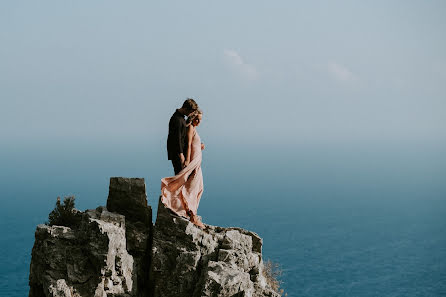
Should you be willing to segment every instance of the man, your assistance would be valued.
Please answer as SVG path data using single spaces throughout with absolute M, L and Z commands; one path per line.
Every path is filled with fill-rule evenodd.
M 167 141 L 167 145 L 168 159 L 171 160 L 174 168 L 175 176 L 186 166 L 185 161 L 186 161 L 185 156 L 187 155 L 187 151 L 186 122 L 184 116 L 189 116 L 190 114 L 198 109 L 198 105 L 193 99 L 189 98 L 185 100 L 181 108 L 176 110 L 170 119 L 169 124 L 169 129 Z

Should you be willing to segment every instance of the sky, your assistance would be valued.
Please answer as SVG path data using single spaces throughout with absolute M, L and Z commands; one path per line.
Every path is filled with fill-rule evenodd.
M 187 97 L 195 98 L 205 113 L 199 135 L 213 147 L 254 150 L 268 147 L 278 154 L 285 149 L 292 151 L 304 147 L 417 147 L 446 150 L 446 20 L 444 16 L 446 5 L 444 1 L 133 1 L 1 1 L 0 8 L 0 120 L 1 151 L 11 153 L 20 150 L 59 150 L 78 148 L 85 152 L 123 145 L 157 151 L 164 149 L 169 118 Z

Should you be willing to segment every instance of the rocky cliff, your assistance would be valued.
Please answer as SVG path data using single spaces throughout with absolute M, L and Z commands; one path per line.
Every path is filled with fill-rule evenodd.
M 268 285 L 263 273 L 262 248 L 262 239 L 253 232 L 238 228 L 225 228 L 208 225 L 205 230 L 201 230 L 187 220 L 176 215 L 159 203 L 155 226 L 151 223 L 152 209 L 147 204 L 145 185 L 143 178 L 110 178 L 109 194 L 106 206 L 80 213 L 81 219 L 77 227 L 38 225 L 36 230 L 29 275 L 30 297 L 57 296 L 85 297 L 89 296 L 100 297 L 121 296 L 150 297 L 249 296 L 255 297 L 266 296 L 281 296 Z

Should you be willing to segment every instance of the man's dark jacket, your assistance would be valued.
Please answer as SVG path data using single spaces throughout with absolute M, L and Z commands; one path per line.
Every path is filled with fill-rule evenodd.
M 170 119 L 169 124 L 169 129 L 167 141 L 167 145 L 168 159 L 170 160 L 174 160 L 179 158 L 179 154 L 183 153 L 185 157 L 187 152 L 186 137 L 186 122 L 183 115 L 177 110 Z

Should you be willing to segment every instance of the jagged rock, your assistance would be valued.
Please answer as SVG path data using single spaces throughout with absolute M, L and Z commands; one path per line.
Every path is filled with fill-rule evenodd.
M 118 213 L 124 215 L 126 219 L 127 248 L 131 254 L 136 253 L 144 253 L 146 252 L 149 240 L 149 236 L 152 225 L 152 212 L 151 208 L 147 203 L 147 198 L 145 184 L 143 178 L 132 178 L 110 177 L 109 194 L 107 201 L 107 207 L 108 211 Z
M 225 228 L 210 226 L 205 230 L 201 230 L 187 220 L 176 215 L 168 209 L 160 202 L 158 208 L 157 219 L 154 229 L 152 255 L 152 268 L 151 275 L 153 283 L 155 297 L 200 297 L 261 296 L 280 296 L 268 286 L 262 273 L 263 265 L 261 252 L 262 240 L 256 233 L 239 228 Z
M 200 229 L 185 219 L 178 216 L 159 203 L 156 224 L 154 228 L 151 221 L 151 208 L 147 204 L 144 179 L 111 177 L 107 206 L 78 213 L 82 218 L 80 224 L 73 227 L 39 225 L 36 230 L 30 269 L 30 297 L 183 297 L 266 297 L 276 297 L 281 296 L 269 287 L 263 274 L 262 249 L 262 240 L 256 233 L 238 228 L 225 228 L 210 226 L 205 230 Z
M 82 214 L 81 225 L 77 229 L 61 226 L 38 225 L 35 235 L 35 242 L 32 252 L 32 258 L 30 268 L 30 297 L 50 296 L 57 297 L 76 297 L 93 296 L 97 297 L 112 296 L 130 296 L 134 293 L 133 284 L 133 257 L 126 251 L 125 230 L 125 223 L 124 216 L 110 212 L 99 206 L 96 210 L 88 210 Z
M 107 209 L 112 212 L 116 212 L 125 216 L 126 226 L 126 239 L 128 252 L 133 256 L 135 265 L 134 269 L 136 276 L 136 283 L 138 296 L 147 296 L 149 293 L 149 275 L 151 248 L 152 220 L 152 209 L 147 203 L 147 199 L 145 183 L 143 178 L 134 178 L 110 177 L 109 193 L 107 201 Z

